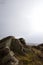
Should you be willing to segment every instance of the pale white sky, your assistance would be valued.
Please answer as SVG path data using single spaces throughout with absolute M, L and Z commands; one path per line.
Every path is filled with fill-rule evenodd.
M 43 42 L 43 0 L 0 0 L 0 38 L 2 38 L 9 35 L 14 35 L 16 37 L 24 37 L 26 40 L 27 41 L 30 43 L 36 42 L 37 43 Z

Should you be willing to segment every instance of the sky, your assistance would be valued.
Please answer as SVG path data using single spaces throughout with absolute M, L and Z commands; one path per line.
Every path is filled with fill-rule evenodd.
M 15 36 L 17 38 L 21 37 L 25 38 L 25 40 L 29 43 L 43 43 L 43 0 L 0 0 L 0 39 L 1 39 L 7 36 Z

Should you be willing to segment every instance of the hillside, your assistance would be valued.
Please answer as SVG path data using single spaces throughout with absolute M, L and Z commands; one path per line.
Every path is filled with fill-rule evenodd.
M 26 45 L 26 44 L 25 40 L 23 38 L 17 39 L 16 38 L 12 36 L 9 36 L 0 40 L 0 65 L 43 65 L 43 43 L 39 45 L 36 46 L 32 45 L 34 46 Z

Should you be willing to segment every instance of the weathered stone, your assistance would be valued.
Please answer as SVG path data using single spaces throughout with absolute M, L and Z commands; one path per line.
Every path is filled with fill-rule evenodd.
M 25 38 L 19 38 L 20 42 L 24 45 L 26 45 L 26 43 L 24 39 Z
M 13 39 L 11 43 L 10 49 L 15 52 L 19 54 L 24 54 L 23 49 L 24 49 L 22 44 L 21 44 L 20 40 L 16 39 L 15 40 Z

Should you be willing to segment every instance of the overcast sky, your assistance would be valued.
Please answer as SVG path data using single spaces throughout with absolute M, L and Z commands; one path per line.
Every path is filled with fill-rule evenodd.
M 26 41 L 30 42 L 28 43 L 34 43 L 32 42 L 37 43 L 42 43 L 43 41 L 43 0 L 0 0 L 0 38 L 2 38 L 10 35 L 14 35 L 16 37 L 22 37 L 26 39 Z

